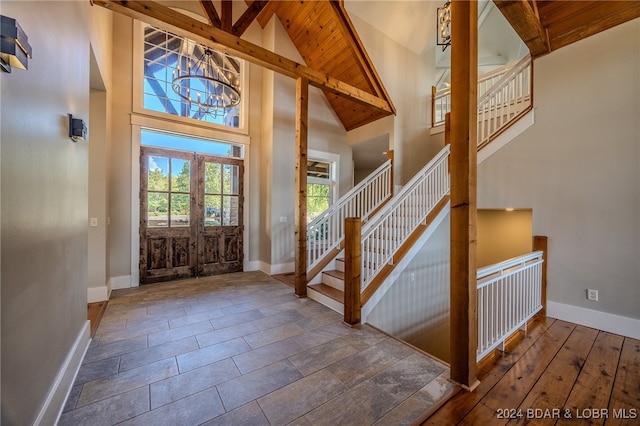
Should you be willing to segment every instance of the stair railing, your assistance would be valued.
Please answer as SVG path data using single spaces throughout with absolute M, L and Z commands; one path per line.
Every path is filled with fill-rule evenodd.
M 532 81 L 531 64 L 531 56 L 526 56 L 517 62 L 508 64 L 481 76 L 478 82 L 478 141 L 480 147 L 487 143 L 490 139 L 506 128 L 520 113 L 531 106 Z M 432 127 L 444 124 L 446 113 L 451 111 L 451 92 L 449 88 L 437 92 L 433 87 L 432 92 Z
M 355 186 L 328 209 L 322 213 L 307 225 L 307 271 L 310 271 L 321 263 L 328 254 L 339 249 L 344 240 L 344 218 L 354 216 L 361 217 L 363 222 L 367 221 L 372 213 L 391 197 L 393 193 L 392 176 L 392 160 L 388 160 L 362 181 Z
M 530 56 L 526 56 L 503 75 L 501 79 L 482 95 L 478 100 L 478 147 L 480 148 L 487 144 L 493 137 L 501 132 L 524 112 L 528 111 L 532 104 L 532 64 Z
M 523 326 L 538 312 L 543 309 L 543 273 L 544 251 L 536 251 L 535 252 L 499 263 L 478 269 L 477 274 L 477 305 L 478 333 L 477 360 L 480 360 L 504 342 L 510 335 Z
M 445 121 L 445 116 L 451 109 L 451 92 L 450 87 L 439 91 L 433 85 L 432 90 L 432 111 L 433 115 L 432 120 L 432 127 L 443 125 Z M 477 92 L 479 97 L 489 90 L 493 85 L 497 83 L 508 70 L 515 64 L 509 63 L 502 67 L 493 70 L 480 76 L 478 82 Z
M 366 288 L 387 264 L 392 263 L 394 255 L 418 227 L 426 221 L 427 217 L 438 203 L 449 193 L 450 185 L 448 161 L 450 145 L 446 145 L 429 163 L 406 184 L 401 191 L 366 224 L 362 227 L 361 248 L 361 261 L 360 288 L 363 292 Z

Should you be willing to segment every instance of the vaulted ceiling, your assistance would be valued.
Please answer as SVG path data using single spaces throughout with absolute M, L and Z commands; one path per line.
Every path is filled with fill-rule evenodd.
M 393 104 L 349 17 L 341 2 L 333 1 L 273 1 L 258 15 L 258 20 L 263 27 L 267 24 L 271 17 L 275 14 L 287 32 L 307 66 L 320 71 L 387 101 L 395 114 Z M 375 111 L 334 94 L 324 91 L 327 98 L 346 129 L 350 130 L 391 114 L 380 111 Z M 246 1 L 252 5 L 256 2 Z
M 321 1 L 315 0 L 243 0 L 241 16 L 234 21 L 232 12 L 238 1 L 199 0 L 200 6 L 210 25 L 191 19 L 157 3 L 149 1 L 105 0 L 92 0 L 93 3 L 156 24 L 161 24 L 181 34 L 225 51 L 294 78 L 304 77 L 313 85 L 322 89 L 345 129 L 350 130 L 395 113 L 395 108 L 346 11 L 342 0 Z M 589 0 L 585 1 L 545 0 L 493 0 L 499 9 L 529 48 L 534 57 L 539 57 L 569 44 L 640 16 L 640 1 Z M 300 64 L 245 41 L 240 37 L 255 19 L 263 26 L 275 15 L 282 24 L 305 62 Z M 411 7 L 412 1 L 386 1 L 385 10 L 394 10 L 393 19 L 402 22 L 416 22 L 408 17 L 416 7 Z M 424 21 L 428 26 L 432 20 L 428 17 Z M 386 30 L 394 31 L 392 26 Z

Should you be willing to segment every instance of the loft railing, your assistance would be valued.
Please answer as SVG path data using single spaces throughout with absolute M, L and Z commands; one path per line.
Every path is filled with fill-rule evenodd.
M 386 264 L 391 263 L 395 254 L 419 226 L 425 222 L 427 217 L 433 209 L 449 192 L 449 171 L 448 167 L 449 145 L 447 145 L 418 173 L 403 188 L 375 217 L 362 227 L 360 251 L 361 255 L 360 290 L 364 291 Z
M 392 160 L 388 160 L 365 179 L 355 186 L 328 209 L 322 213 L 307 225 L 307 271 L 311 271 L 322 262 L 329 253 L 339 250 L 344 240 L 344 221 L 346 217 L 354 216 L 361 217 L 363 222 L 367 221 L 372 213 L 392 196 Z
M 510 335 L 523 326 L 538 312 L 543 308 L 543 250 L 535 252 L 482 268 L 477 270 L 477 300 L 478 334 L 477 361 L 481 359 L 504 342 Z
M 483 94 L 478 100 L 478 143 L 479 149 L 487 144 L 493 136 L 499 134 L 524 112 L 530 108 L 532 99 L 532 66 L 531 57 L 527 56 L 520 61 L 503 75 L 501 79 Z
M 449 87 L 436 92 L 436 87 L 432 87 L 432 127 L 444 125 L 446 113 L 450 112 L 451 108 L 451 91 Z M 490 89 L 495 84 L 499 81 L 502 77 L 513 65 L 513 62 L 504 66 L 491 71 L 480 76 L 478 81 L 477 92 L 479 98 Z
M 512 63 L 481 76 L 478 82 L 478 143 L 480 148 L 502 131 L 522 113 L 531 107 L 532 79 L 532 66 L 531 57 L 527 56 L 516 63 Z M 446 115 L 451 109 L 451 93 L 449 88 L 437 92 L 432 88 L 432 127 L 444 124 Z

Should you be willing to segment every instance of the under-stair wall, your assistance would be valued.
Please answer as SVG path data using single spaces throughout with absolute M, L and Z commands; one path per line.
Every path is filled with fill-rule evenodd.
M 449 214 L 446 215 L 429 238 L 418 248 L 409 264 L 397 277 L 391 287 L 366 317 L 367 322 L 445 361 L 449 361 L 449 315 L 450 229 Z

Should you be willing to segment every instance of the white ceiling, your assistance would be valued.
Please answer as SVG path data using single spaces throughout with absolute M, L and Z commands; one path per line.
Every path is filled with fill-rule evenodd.
M 435 39 L 436 35 L 435 29 L 436 9 L 444 4 L 445 1 L 419 0 L 344 0 L 347 11 L 365 21 L 398 43 L 406 47 L 415 53 L 420 54 L 436 45 Z

